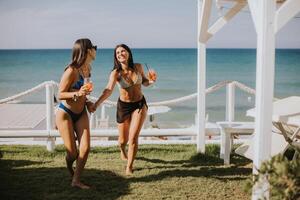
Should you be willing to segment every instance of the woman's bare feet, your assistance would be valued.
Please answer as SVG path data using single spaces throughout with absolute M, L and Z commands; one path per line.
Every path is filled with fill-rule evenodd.
M 133 174 L 133 169 L 129 167 L 126 167 L 125 174 L 128 176 L 132 176 Z
M 67 166 L 67 168 L 71 176 L 73 177 L 74 173 L 73 164 L 75 160 L 69 160 L 67 155 L 65 158 Z
M 90 189 L 90 186 L 86 185 L 79 181 L 75 182 L 76 181 L 72 181 L 71 185 L 72 187 L 76 187 L 80 189 Z

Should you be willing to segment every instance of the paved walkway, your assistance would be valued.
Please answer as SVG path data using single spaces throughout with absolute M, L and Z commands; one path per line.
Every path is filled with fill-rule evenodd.
M 0 104 L 0 129 L 33 129 L 39 125 L 46 117 L 46 108 L 45 104 Z

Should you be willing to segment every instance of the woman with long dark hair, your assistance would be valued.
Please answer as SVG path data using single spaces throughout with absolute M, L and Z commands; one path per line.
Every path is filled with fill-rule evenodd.
M 138 137 L 147 114 L 147 104 L 144 96 L 142 92 L 142 85 L 148 86 L 156 81 L 156 73 L 152 70 L 150 74 L 146 78 L 142 65 L 138 63 L 134 63 L 132 54 L 130 48 L 124 44 L 120 44 L 115 47 L 114 52 L 114 67 L 110 75 L 108 83 L 102 94 L 95 103 L 95 109 L 106 99 L 111 95 L 116 83 L 118 83 L 120 95 L 117 105 L 117 114 L 116 118 L 118 124 L 119 136 L 118 140 L 121 153 L 121 160 L 127 160 L 126 175 L 132 175 L 133 171 L 133 164 L 138 148 Z M 128 142 L 128 151 L 126 151 L 126 146 Z
M 90 148 L 90 132 L 88 115 L 86 110 L 86 106 L 90 112 L 93 105 L 93 103 L 87 101 L 87 95 L 92 91 L 89 85 L 84 83 L 85 78 L 89 78 L 91 75 L 91 62 L 95 59 L 96 55 L 97 46 L 94 46 L 89 39 L 78 39 L 75 43 L 72 52 L 72 61 L 65 69 L 60 82 L 59 87 L 58 97 L 61 101 L 59 108 L 56 113 L 56 124 L 59 132 L 63 140 L 67 152 L 66 159 L 67 168 L 72 178 L 71 186 L 83 189 L 87 189 L 90 187 L 84 184 L 80 181 L 80 177 L 84 168 L 85 164 L 87 160 Z M 76 166 L 74 171 L 73 164 L 76 159 Z M 76 145 L 76 138 L 78 141 L 78 148 Z

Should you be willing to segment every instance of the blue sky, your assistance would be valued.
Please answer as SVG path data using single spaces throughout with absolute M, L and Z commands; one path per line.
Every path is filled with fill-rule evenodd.
M 197 44 L 197 0 L 84 0 L 25 0 L 0 0 L 0 24 L 1 30 L 0 45 L 0 49 L 8 49 L 23 48 L 27 49 L 36 48 L 71 48 L 75 40 L 79 38 L 86 37 L 90 38 L 94 43 L 104 48 L 112 48 L 119 43 L 125 43 L 134 48 L 195 48 Z M 247 10 L 238 15 L 209 41 L 208 47 L 217 48 L 255 48 L 256 44 L 256 36 L 250 14 Z M 300 17 L 292 19 L 277 35 L 276 40 L 276 46 L 279 48 L 300 48 Z M 213 22 L 217 14 L 215 12 L 211 22 Z

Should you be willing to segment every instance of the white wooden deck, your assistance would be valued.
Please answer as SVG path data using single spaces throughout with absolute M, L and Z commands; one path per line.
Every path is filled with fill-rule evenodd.
M 33 129 L 39 125 L 46 117 L 46 108 L 45 104 L 0 104 L 0 129 Z

